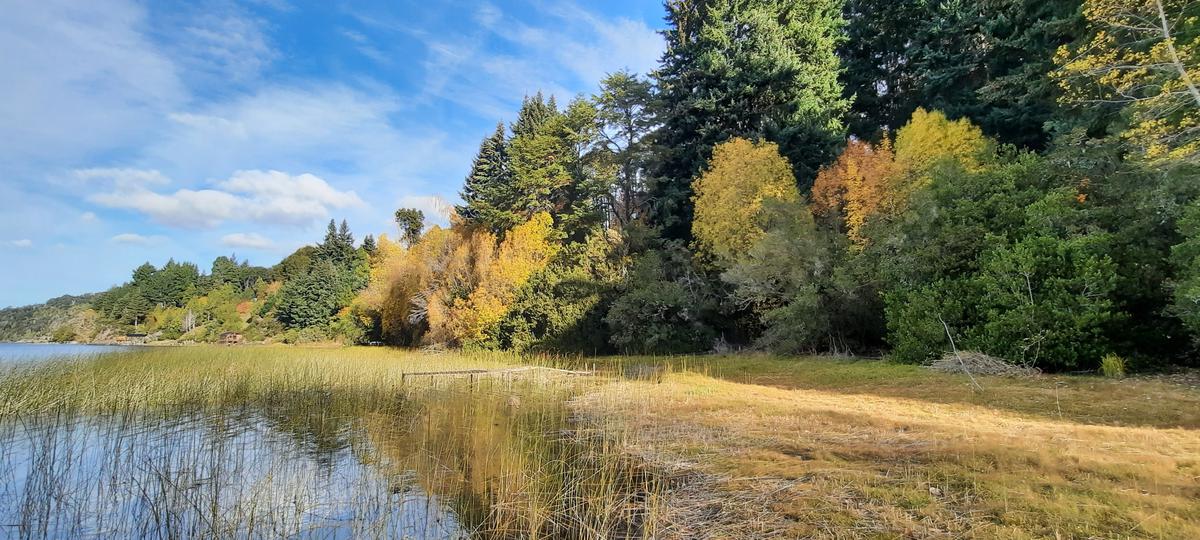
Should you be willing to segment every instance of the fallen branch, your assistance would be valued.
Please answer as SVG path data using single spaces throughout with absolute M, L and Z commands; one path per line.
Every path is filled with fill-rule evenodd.
M 436 376 L 489 375 L 503 375 L 534 371 L 546 371 L 577 376 L 590 375 L 594 372 L 588 371 L 574 371 L 555 368 L 535 366 L 526 366 L 522 367 L 492 370 L 484 369 L 451 370 L 445 371 L 409 372 L 400 374 L 402 379 L 412 376 Z
M 979 391 L 984 390 L 977 382 L 967 367 L 957 349 L 950 330 L 947 323 L 946 323 L 939 313 L 938 318 L 942 324 L 948 337 L 952 350 L 959 362 L 963 370 L 968 376 L 974 388 Z

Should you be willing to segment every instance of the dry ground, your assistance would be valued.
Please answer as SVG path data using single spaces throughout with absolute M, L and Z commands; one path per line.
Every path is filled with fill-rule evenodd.
M 675 370 L 606 386 L 573 403 L 582 416 L 624 423 L 628 450 L 685 478 L 666 500 L 672 534 L 693 538 L 1200 538 L 1200 393 L 1188 387 L 1155 380 L 1110 381 L 1095 377 L 981 378 L 984 392 L 971 391 L 964 376 L 930 373 L 920 368 L 862 361 L 728 357 L 671 361 Z M 667 362 L 663 359 L 614 360 L 608 362 Z

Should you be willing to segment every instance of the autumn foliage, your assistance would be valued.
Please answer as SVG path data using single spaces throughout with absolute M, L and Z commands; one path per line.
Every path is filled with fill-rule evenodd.
M 844 224 L 846 234 L 856 244 L 864 243 L 862 229 L 867 219 L 877 214 L 886 207 L 895 207 L 895 201 L 890 201 L 895 195 L 894 185 L 904 169 L 896 163 L 889 139 L 885 138 L 881 144 L 875 145 L 859 140 L 851 140 L 835 163 L 821 170 L 814 184 L 811 199 L 811 208 L 814 214 L 831 222 Z
M 434 227 L 408 249 L 381 236 L 370 285 L 359 297 L 358 304 L 378 314 L 384 338 L 392 342 L 429 345 L 442 344 L 457 345 L 470 344 L 483 338 L 485 331 L 499 322 L 515 299 L 517 292 L 535 272 L 543 269 L 557 250 L 550 215 L 538 212 L 527 222 L 515 227 L 500 242 L 492 232 L 464 227 L 445 229 Z
M 735 138 L 714 148 L 712 158 L 707 169 L 694 184 L 695 220 L 691 228 L 700 248 L 721 260 L 732 261 L 747 252 L 763 234 L 760 213 L 765 199 L 773 199 L 786 202 L 796 202 L 800 197 L 789 162 L 780 155 L 778 146 L 768 142 L 752 142 L 745 139 Z

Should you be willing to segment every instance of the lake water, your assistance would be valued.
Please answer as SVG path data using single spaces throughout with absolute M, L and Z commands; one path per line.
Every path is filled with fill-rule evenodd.
M 14 343 L 0 342 L 0 365 L 34 362 L 51 358 L 70 356 L 91 356 L 136 349 L 134 346 L 93 345 L 84 344 L 30 343 Z
M 285 385 L 261 398 L 232 387 L 221 401 L 178 399 L 153 405 L 120 404 L 90 411 L 65 406 L 28 413 L 0 413 L 0 538 L 306 538 L 323 539 L 400 538 L 410 539 L 642 537 L 640 527 L 657 480 L 607 453 L 608 443 L 589 428 L 572 436 L 572 414 L 565 401 L 574 391 L 565 385 L 554 393 L 538 381 L 481 379 L 446 381 L 398 391 Z
M 465 538 L 453 513 L 436 497 L 425 493 L 408 472 L 387 467 L 380 450 L 367 444 L 351 423 L 333 422 L 322 427 L 328 434 L 301 429 L 287 418 L 274 418 L 253 410 L 163 415 L 57 416 L 0 426 L 0 538 L 429 538 L 446 539 Z

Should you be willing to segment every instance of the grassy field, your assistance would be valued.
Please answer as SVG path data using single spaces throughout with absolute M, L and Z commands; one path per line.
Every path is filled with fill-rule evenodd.
M 617 382 L 579 400 L 577 407 L 599 417 L 626 419 L 625 430 L 638 436 L 627 450 L 666 469 L 704 473 L 696 489 L 684 489 L 665 505 L 677 514 L 669 521 L 699 524 L 682 536 L 768 537 L 883 538 L 1200 538 L 1200 391 L 1154 380 L 1107 380 L 1095 377 L 1049 376 L 1026 378 L 981 377 L 982 392 L 973 390 L 965 376 L 932 373 L 920 367 L 841 359 L 745 357 L 708 357 L 684 359 L 613 358 L 606 362 L 627 371 L 639 363 L 670 365 L 672 370 L 650 380 Z
M 981 391 L 972 388 L 966 377 L 870 360 L 757 356 L 569 359 L 457 353 L 429 354 L 382 349 L 186 348 L 155 350 L 15 372 L 0 381 L 0 422 L 65 409 L 89 413 L 176 407 L 183 403 L 204 407 L 302 400 L 305 409 L 342 407 L 364 417 L 372 446 L 389 449 L 393 461 L 427 473 L 428 490 L 449 483 L 460 496 L 489 497 L 479 529 L 529 536 L 638 536 L 701 538 L 1200 538 L 1200 393 L 1194 387 L 1151 379 L 1110 380 L 1092 376 L 980 377 Z M 598 370 L 596 377 L 526 377 L 498 380 L 413 376 L 413 372 L 511 368 L 529 364 Z M 379 404 L 395 403 L 397 394 L 422 405 L 418 417 Z M 550 431 L 589 443 L 567 445 Z

